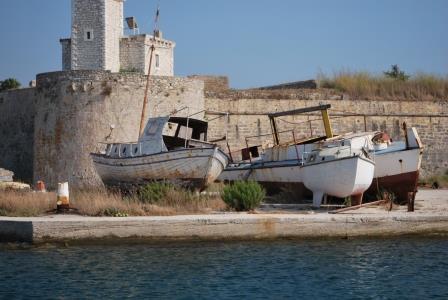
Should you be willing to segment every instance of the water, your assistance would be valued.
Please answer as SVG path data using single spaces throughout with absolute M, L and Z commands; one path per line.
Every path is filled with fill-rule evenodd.
M 156 298 L 173 299 L 221 299 L 225 298 L 264 299 L 298 298 L 315 299 L 424 299 L 431 298 L 448 299 L 448 239 L 391 239 L 385 240 L 280 241 L 270 242 L 193 243 L 99 246 L 74 246 L 62 247 L 50 246 L 21 249 L 9 246 L 0 246 L 0 298 L 8 299 L 19 298 L 77 298 L 119 298 L 130 297 L 144 299 Z

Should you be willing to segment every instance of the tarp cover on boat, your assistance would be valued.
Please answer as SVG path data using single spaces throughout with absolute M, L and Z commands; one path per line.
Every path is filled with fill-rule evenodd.
M 165 125 L 168 121 L 170 117 L 159 117 L 155 118 L 150 118 L 147 123 L 144 132 L 142 136 L 139 140 L 142 144 L 142 153 L 146 155 L 156 153 L 164 152 L 168 151 L 166 146 L 163 140 L 163 130 Z

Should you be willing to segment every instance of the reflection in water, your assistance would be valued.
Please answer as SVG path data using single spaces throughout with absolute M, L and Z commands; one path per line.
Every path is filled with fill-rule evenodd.
M 387 240 L 355 240 L 253 242 L 160 244 L 140 245 L 55 247 L 50 245 L 35 248 L 1 246 L 0 251 L 0 298 L 22 297 L 53 298 L 121 298 L 125 297 L 192 298 L 233 298 L 237 297 L 252 298 L 329 298 L 348 299 L 371 298 L 448 298 L 448 285 L 444 282 L 448 277 L 448 239 L 393 239 Z

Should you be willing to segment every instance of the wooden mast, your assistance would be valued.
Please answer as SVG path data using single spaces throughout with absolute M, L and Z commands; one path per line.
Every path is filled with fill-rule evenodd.
M 151 67 L 152 63 L 153 53 L 155 49 L 154 42 L 155 44 L 155 31 L 154 33 L 153 43 L 151 46 L 150 59 L 149 63 L 147 79 L 144 97 L 143 106 L 142 110 L 141 117 L 139 132 L 139 139 L 143 135 L 145 118 L 146 118 L 146 109 L 148 101 L 148 97 L 150 81 Z
M 150 58 L 148 70 L 147 80 L 145 90 L 143 105 L 141 116 L 139 131 L 139 139 L 142 137 L 144 129 L 146 116 L 146 109 L 148 101 L 148 97 L 150 82 L 151 70 L 152 66 L 153 54 L 155 49 L 156 37 L 158 30 L 158 25 L 160 10 L 159 6 L 158 6 L 155 19 L 153 35 L 152 42 L 150 50 Z

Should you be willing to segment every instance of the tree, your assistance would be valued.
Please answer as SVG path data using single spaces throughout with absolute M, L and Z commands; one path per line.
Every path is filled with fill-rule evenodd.
M 15 89 L 20 88 L 21 84 L 19 81 L 13 78 L 9 78 L 3 81 L 0 81 L 0 92 L 12 89 Z
M 399 66 L 396 64 L 391 66 L 391 70 L 389 71 L 384 72 L 385 76 L 390 78 L 403 81 L 407 81 L 410 77 L 409 75 L 405 74 L 405 72 L 400 70 Z

